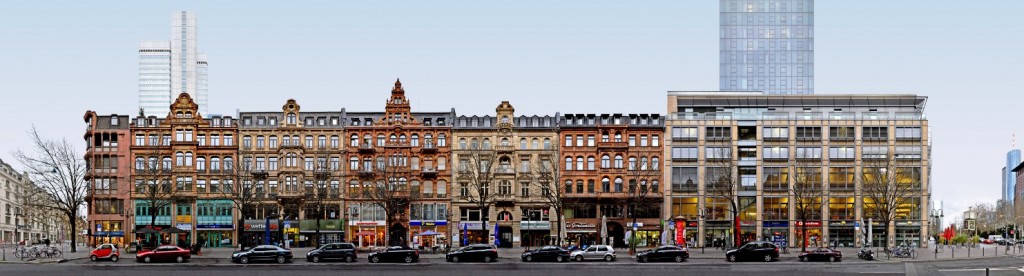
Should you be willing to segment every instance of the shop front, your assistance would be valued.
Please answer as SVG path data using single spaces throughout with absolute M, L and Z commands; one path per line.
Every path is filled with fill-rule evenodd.
M 656 220 L 644 220 L 641 222 L 637 222 L 634 228 L 634 223 L 627 223 L 626 226 L 629 232 L 636 228 L 635 235 L 636 247 L 652 247 L 660 245 L 662 236 L 660 222 Z
M 731 233 L 733 233 L 731 221 L 705 221 L 705 247 L 718 247 L 729 246 L 733 245 L 732 240 Z
M 921 221 L 895 221 L 895 228 L 896 231 L 894 236 L 895 246 L 902 246 L 919 247 L 923 244 L 921 238 Z
M 141 230 L 145 228 L 151 228 L 154 230 L 159 231 L 170 228 L 172 225 L 164 225 L 158 224 L 153 226 L 147 225 L 137 225 L 134 232 L 134 236 L 138 242 L 140 239 L 142 243 L 147 247 L 154 247 L 160 245 L 172 244 L 171 235 L 162 233 L 144 234 L 137 233 Z
M 520 237 L 521 245 L 525 247 L 539 247 L 547 244 L 551 239 L 551 221 L 519 221 L 520 233 Z
M 593 219 L 587 219 L 583 220 L 577 219 L 575 220 L 569 220 L 565 221 L 565 225 L 567 242 L 573 245 L 577 245 L 577 246 L 598 244 L 601 243 L 598 228 L 598 223 Z
M 355 244 L 360 248 L 365 249 L 375 247 L 381 247 L 385 246 L 385 221 L 349 221 L 346 233 L 347 239 Z
M 740 242 L 736 245 L 742 245 L 757 240 L 756 223 L 755 221 L 740 221 Z
M 680 218 L 674 220 L 670 220 L 667 224 L 668 230 L 671 231 L 671 241 L 668 243 L 686 247 L 692 247 L 696 246 L 699 229 L 699 221 L 690 221 Z
M 762 238 L 773 243 L 777 246 L 781 248 L 789 247 L 789 221 L 762 221 Z
M 464 246 L 470 244 L 489 243 L 489 239 L 493 233 L 492 224 L 488 223 L 484 224 L 483 222 L 475 221 L 471 221 L 467 222 L 459 222 L 458 233 L 454 233 L 453 235 L 461 246 Z M 486 225 L 490 231 L 486 231 L 484 227 Z
M 448 226 L 447 221 L 432 220 L 428 221 L 420 220 L 412 220 L 410 223 L 410 227 L 413 244 L 419 248 L 430 249 L 436 247 L 437 245 L 447 243 L 446 239 Z
M 174 244 L 180 247 L 186 248 L 190 247 L 193 243 L 193 223 L 191 215 L 176 215 L 175 220 L 174 227 L 187 232 L 188 233 L 182 233 L 172 234 L 172 239 Z
M 298 246 L 301 247 L 311 247 L 328 243 L 343 242 L 344 240 L 343 222 L 339 219 L 321 219 L 319 223 L 319 243 L 316 243 L 317 237 L 317 221 L 313 219 L 300 220 Z
M 233 224 L 220 224 L 212 223 L 210 224 L 196 224 L 196 230 L 200 241 L 203 241 L 203 247 L 217 248 L 222 247 L 229 247 L 233 245 L 235 232 Z
M 121 246 L 128 245 L 125 242 L 125 232 L 123 226 L 124 226 L 122 221 L 94 221 L 94 230 L 92 233 L 92 240 L 91 244 L 112 243 Z
M 807 248 L 823 247 L 826 246 L 822 237 L 822 225 L 821 221 L 807 221 L 805 225 L 803 221 L 796 221 L 794 230 L 796 238 L 795 243 L 792 247 L 804 247 L 805 244 Z M 804 229 L 806 229 L 806 237 L 804 234 Z
M 853 221 L 830 221 L 829 226 L 829 230 L 830 246 L 835 247 L 855 247 L 855 226 Z
M 287 225 L 291 225 L 295 221 L 286 221 L 282 223 L 279 220 L 273 219 L 268 221 L 266 220 L 244 220 L 242 241 L 248 247 L 256 245 L 269 244 L 277 244 L 281 242 L 282 238 L 282 233 L 281 229 Z M 268 228 L 269 230 L 269 241 L 268 239 Z

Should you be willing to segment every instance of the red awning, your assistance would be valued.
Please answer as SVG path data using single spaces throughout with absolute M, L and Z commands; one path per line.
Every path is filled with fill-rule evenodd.
M 371 231 L 361 231 L 354 234 L 357 236 L 372 236 L 376 235 L 375 232 Z

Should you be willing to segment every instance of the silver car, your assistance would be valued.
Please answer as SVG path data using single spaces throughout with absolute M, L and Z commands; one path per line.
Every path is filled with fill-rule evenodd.
M 610 262 L 615 260 L 616 256 L 615 251 L 611 246 L 607 245 L 595 245 L 586 249 L 573 251 L 570 255 L 571 259 L 576 261 L 593 260 L 602 260 Z

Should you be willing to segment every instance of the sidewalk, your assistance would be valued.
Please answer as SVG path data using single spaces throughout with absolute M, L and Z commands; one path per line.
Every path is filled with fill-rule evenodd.
M 14 251 L 16 250 L 16 246 L 12 245 L 8 245 L 0 246 L 0 254 L 4 254 L 0 258 L 0 263 L 23 263 L 34 264 L 57 263 L 69 260 L 87 259 L 92 249 L 82 245 L 77 246 L 77 252 L 71 252 L 70 244 L 56 245 L 62 252 L 62 258 L 56 258 L 24 259 L 16 258 L 14 255 Z

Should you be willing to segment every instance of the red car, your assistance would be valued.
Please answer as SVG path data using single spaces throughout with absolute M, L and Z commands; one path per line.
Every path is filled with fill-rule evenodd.
M 95 262 L 101 259 L 108 259 L 116 263 L 119 259 L 119 249 L 112 244 L 101 244 L 94 249 L 90 253 L 90 260 Z
M 175 246 L 167 245 L 163 245 L 149 251 L 143 251 L 136 254 L 136 260 L 139 262 L 149 263 L 157 261 L 173 261 L 179 263 L 189 260 L 191 255 L 189 250 Z
M 800 261 L 825 261 L 832 262 L 841 261 L 842 257 L 842 252 L 828 248 L 818 248 L 810 251 L 803 252 L 798 255 Z

